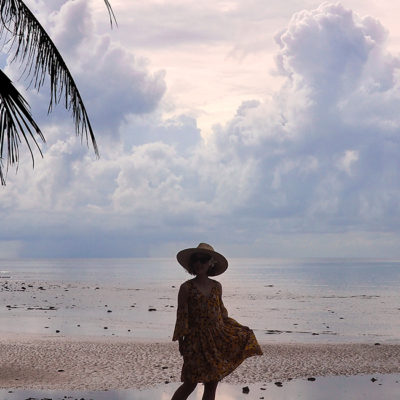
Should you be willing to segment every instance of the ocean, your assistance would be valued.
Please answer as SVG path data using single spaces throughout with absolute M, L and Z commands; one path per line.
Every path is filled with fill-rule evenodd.
M 260 342 L 333 342 L 400 343 L 400 260 L 380 259 L 335 259 L 331 258 L 295 259 L 230 259 L 230 264 L 226 273 L 215 278 L 223 285 L 223 299 L 231 317 L 252 328 Z M 0 260 L 0 332 L 11 333 L 58 334 L 68 336 L 112 336 L 165 341 L 171 340 L 176 315 L 176 298 L 180 283 L 191 278 L 173 259 L 20 259 Z

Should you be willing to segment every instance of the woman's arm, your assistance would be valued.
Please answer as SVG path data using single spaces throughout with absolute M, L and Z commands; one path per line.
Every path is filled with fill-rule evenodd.
M 222 318 L 224 319 L 228 318 L 228 312 L 223 303 L 222 298 L 222 287 L 221 283 L 217 281 L 217 285 L 219 293 L 220 299 L 220 307 Z
M 188 334 L 189 329 L 188 322 L 188 291 L 187 284 L 183 283 L 179 290 L 178 297 L 177 318 L 173 338 L 174 341 L 178 339 L 181 346 L 182 340 L 185 335 Z
M 187 286 L 185 283 L 181 285 L 178 295 L 178 318 L 183 316 L 184 323 L 182 323 L 186 326 L 182 329 L 184 329 L 181 333 L 183 334 L 186 329 L 184 328 L 188 328 L 188 320 L 187 322 L 188 316 L 188 291 Z M 183 355 L 183 351 L 184 335 L 182 337 L 182 335 L 178 337 L 179 349 L 180 354 Z

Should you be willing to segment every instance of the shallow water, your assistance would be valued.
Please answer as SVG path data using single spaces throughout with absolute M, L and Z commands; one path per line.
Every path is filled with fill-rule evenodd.
M 230 315 L 243 324 L 251 327 L 261 342 L 376 342 L 400 343 L 400 260 L 344 259 L 305 259 L 293 260 L 257 259 L 232 259 L 226 273 L 216 278 L 222 283 L 224 291 L 223 298 Z M 51 334 L 57 331 L 63 335 L 125 336 L 170 341 L 175 320 L 176 300 L 179 284 L 190 277 L 173 259 L 101 259 L 21 260 L 0 260 L 0 270 L 9 272 L 11 279 L 0 279 L 0 298 L 3 305 L 0 309 L 0 331 Z
M 271 383 L 266 384 L 262 383 L 248 385 L 249 393 L 243 391 L 244 385 L 232 385 L 221 383 L 218 388 L 216 398 L 218 400 L 237 400 L 241 399 L 252 400 L 260 399 L 269 400 L 290 400 L 294 399 L 305 400 L 330 400 L 334 399 L 347 400 L 374 400 L 378 399 L 395 400 L 399 399 L 400 385 L 400 375 L 363 375 L 346 377 L 342 376 L 326 377 L 318 377 L 313 381 L 298 379 L 287 382 L 283 382 L 281 387 Z M 40 391 L 26 390 L 0 390 L 0 400 L 45 399 L 50 400 L 79 399 L 90 400 L 169 400 L 179 384 L 175 383 L 144 390 L 94 391 L 90 392 L 80 391 L 54 391 L 44 390 Z M 200 384 L 189 399 L 201 400 L 203 388 Z

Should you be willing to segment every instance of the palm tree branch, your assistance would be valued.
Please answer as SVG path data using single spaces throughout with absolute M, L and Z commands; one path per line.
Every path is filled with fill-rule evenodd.
M 34 120 L 32 116 L 27 102 L 14 86 L 9 78 L 0 69 L 0 161 L 0 181 L 3 186 L 5 182 L 2 166 L 2 161 L 6 159 L 8 165 L 17 164 L 19 159 L 19 145 L 22 136 L 31 154 L 32 162 L 34 161 L 30 140 L 34 140 L 33 141 L 42 156 L 42 153 L 38 144 L 34 133 L 38 134 L 42 141 L 46 141 L 39 127 Z
M 112 27 L 114 22 L 117 27 L 118 25 L 118 24 L 114 13 L 110 3 L 108 0 L 104 0 L 106 6 L 109 14 L 110 22 L 110 24 Z
M 51 39 L 42 26 L 22 0 L 0 0 L 0 8 L 1 20 L 7 31 L 11 31 L 13 36 L 11 48 L 14 52 L 13 61 L 18 60 L 25 64 L 24 71 L 25 75 L 31 79 L 31 84 L 39 91 L 45 81 L 46 76 L 50 76 L 50 99 L 48 112 L 52 111 L 54 105 L 59 103 L 64 96 L 66 110 L 71 110 L 75 126 L 76 134 L 81 137 L 85 136 L 87 143 L 90 136 L 96 155 L 100 155 L 86 109 L 76 84 L 63 58 Z M 112 13 L 109 2 L 105 0 L 109 13 Z M 1 30 L 0 34 L 4 34 L 5 30 Z

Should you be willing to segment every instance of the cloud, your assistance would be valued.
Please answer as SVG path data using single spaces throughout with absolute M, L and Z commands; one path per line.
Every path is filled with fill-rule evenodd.
M 234 119 L 225 127 L 215 132 L 213 140 L 217 149 L 241 158 L 243 167 L 256 159 L 258 180 L 251 197 L 251 201 L 243 205 L 242 212 L 254 213 L 255 220 L 265 216 L 262 220 L 266 230 L 277 232 L 292 231 L 326 232 L 358 229 L 367 231 L 385 229 L 398 231 L 398 226 L 392 221 L 400 219 L 399 208 L 395 206 L 400 196 L 398 156 L 400 152 L 398 131 L 400 124 L 398 112 L 400 95 L 397 78 L 399 59 L 387 52 L 385 48 L 387 34 L 379 22 L 369 17 L 362 18 L 340 5 L 325 3 L 316 9 L 295 14 L 287 27 L 275 37 L 280 49 L 276 57 L 278 71 L 287 77 L 286 83 L 270 103 L 244 104 Z
M 83 0 L 69 1 L 57 1 L 58 6 L 41 2 L 33 2 L 31 6 L 56 45 L 70 70 L 78 86 L 94 128 L 97 135 L 105 135 L 118 136 L 118 130 L 125 118 L 132 114 L 140 115 L 150 113 L 157 108 L 166 90 L 165 71 L 151 71 L 148 60 L 136 55 L 129 49 L 123 47 L 112 40 L 113 31 L 109 25 L 107 33 L 99 33 L 90 2 Z M 34 89 L 30 91 L 28 98 L 37 118 L 42 126 L 49 123 L 49 119 L 44 114 L 43 110 L 47 110 L 46 102 L 49 91 L 49 87 L 47 83 L 38 94 Z M 63 109 L 65 105 L 61 103 L 51 115 L 51 123 L 63 124 L 67 119 L 72 120 Z M 103 17 L 107 15 L 107 8 L 103 5 Z M 18 72 L 12 74 L 16 82 L 19 76 Z M 71 121 L 69 131 L 73 132 L 73 125 Z
M 65 122 L 55 125 L 43 159 L 33 171 L 23 166 L 17 176 L 9 176 L 7 190 L 1 193 L 0 213 L 5 226 L 0 239 L 25 241 L 25 254 L 78 255 L 114 255 L 129 256 L 150 254 L 157 248 L 171 248 L 171 244 L 208 239 L 213 243 L 224 244 L 236 255 L 252 254 L 281 256 L 290 255 L 336 255 L 357 255 L 363 249 L 369 254 L 399 254 L 396 245 L 399 233 L 400 207 L 399 129 L 400 123 L 399 59 L 387 50 L 387 32 L 377 19 L 360 16 L 339 4 L 324 3 L 318 8 L 295 13 L 286 28 L 277 34 L 276 71 L 286 79 L 283 85 L 269 100 L 244 101 L 227 124 L 216 125 L 212 135 L 204 139 L 193 117 L 184 114 L 165 118 L 159 105 L 164 89 L 162 75 L 150 74 L 148 67 L 125 50 L 112 46 L 106 37 L 94 37 L 89 50 L 84 42 L 71 50 L 78 76 L 97 84 L 84 86 L 94 110 L 95 123 L 114 135 L 101 135 L 99 139 L 102 158 L 96 161 L 73 137 L 66 138 L 63 132 Z M 72 14 L 87 10 L 82 2 L 66 3 Z M 109 85 L 100 83 L 106 70 L 114 71 Z M 82 28 L 91 34 L 91 23 Z M 88 51 L 88 60 L 77 56 Z M 60 35 L 67 31 L 61 26 Z

